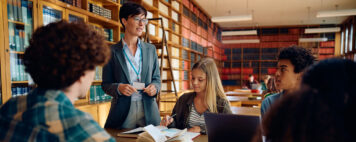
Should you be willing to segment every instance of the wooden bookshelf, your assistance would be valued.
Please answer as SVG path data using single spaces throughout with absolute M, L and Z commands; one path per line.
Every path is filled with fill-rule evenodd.
M 342 23 L 341 27 L 341 31 L 340 35 L 337 36 L 342 38 L 341 39 L 337 41 L 342 46 L 337 47 L 335 51 L 337 55 L 343 58 L 345 58 L 356 61 L 356 20 L 356 16 L 351 16 Z M 348 31 L 348 35 L 347 36 L 346 31 Z M 351 37 L 352 35 L 352 39 Z
M 5 65 L 5 48 L 4 50 L 5 45 L 4 40 L 4 35 L 6 34 L 0 34 L 0 106 L 3 102 L 4 98 L 5 98 L 3 94 L 6 94 L 6 83 L 5 74 L 4 70 L 6 66 Z M 0 2 L 0 19 L 3 20 L 3 4 L 4 3 Z M 3 26 L 3 22 L 0 22 L 0 33 L 4 33 Z
M 168 41 L 168 49 L 171 55 L 176 54 L 170 58 L 177 63 L 173 69 L 175 79 L 173 80 L 177 83 L 178 93 L 190 88 L 190 68 L 197 60 L 206 56 L 213 57 L 216 61 L 219 68 L 221 67 L 221 61 L 222 53 L 220 48 L 221 44 L 218 38 L 218 30 L 213 31 L 219 27 L 215 24 L 210 24 L 210 16 L 200 8 L 194 0 L 182 0 L 175 1 L 157 0 L 153 0 L 151 5 L 144 0 L 132 0 L 141 4 L 151 13 L 153 18 L 161 17 L 165 19 L 165 27 L 164 31 L 167 33 Z M 1 27 L 8 27 L 9 23 L 15 24 L 19 26 L 27 27 L 32 25 L 33 31 L 38 27 L 44 25 L 45 20 L 44 15 L 44 8 L 46 7 L 60 13 L 60 19 L 70 20 L 70 15 L 81 19 L 90 24 L 96 25 L 102 28 L 108 28 L 113 30 L 113 41 L 106 41 L 110 45 L 116 44 L 119 41 L 122 27 L 119 20 L 118 16 L 121 5 L 119 2 L 114 2 L 110 0 L 82 0 L 82 5 L 78 7 L 68 4 L 58 0 L 30 0 L 33 4 L 33 14 L 32 12 L 33 23 L 26 23 L 14 20 L 9 20 L 7 16 L 7 0 L 1 2 L 1 7 L 2 17 Z M 0 36 L 1 45 L 5 45 L 0 47 L 1 77 L 2 86 L 0 88 L 3 95 L 1 97 L 4 102 L 11 98 L 11 87 L 17 85 L 24 86 L 28 85 L 28 81 L 11 81 L 10 54 L 23 57 L 24 51 L 20 51 L 10 50 L 9 37 L 10 29 L 3 29 L 4 36 Z M 111 10 L 111 19 L 96 14 L 89 11 L 88 3 L 93 3 L 105 8 Z M 158 42 L 162 40 L 159 34 L 160 23 L 151 20 L 149 23 L 156 27 L 153 31 L 149 31 L 154 35 L 149 35 L 151 41 Z M 188 3 L 189 14 L 194 13 L 197 20 L 192 20 L 188 14 L 188 17 L 183 14 L 183 7 L 184 3 Z M 76 104 L 81 104 L 90 105 L 90 91 L 88 91 L 88 95 L 84 98 L 77 101 Z M 193 47 L 191 38 L 183 34 L 183 27 L 190 33 L 195 34 L 194 45 Z M 172 79 L 168 78 L 162 82 L 167 82 L 165 90 L 172 90 Z M 183 16 L 197 29 L 191 31 L 190 26 L 184 25 L 182 20 Z M 99 80 L 94 80 L 92 86 L 98 86 L 103 82 Z M 205 28 L 200 24 L 198 19 L 204 23 Z M 161 7 L 165 7 L 167 11 L 163 11 Z M 183 36 L 186 42 L 183 46 Z M 168 71 L 166 67 L 164 71 Z M 173 53 L 178 51 L 180 53 Z
M 24 87 L 29 86 L 29 82 L 26 80 L 17 81 L 12 81 L 11 74 L 10 60 L 14 60 L 10 56 L 15 56 L 17 60 L 22 58 L 24 51 L 10 49 L 9 41 L 11 41 L 8 35 L 12 32 L 14 32 L 9 29 L 1 29 L 4 27 L 8 27 L 12 25 L 18 27 L 19 25 L 23 29 L 27 27 L 31 27 L 33 32 L 37 27 L 44 25 L 44 8 L 47 8 L 51 10 L 54 10 L 59 13 L 59 20 L 63 19 L 70 20 L 71 18 L 83 20 L 85 22 L 94 24 L 98 25 L 103 28 L 108 28 L 113 30 L 113 41 L 107 41 L 108 45 L 112 45 L 119 41 L 120 37 L 120 27 L 121 27 L 118 16 L 119 11 L 121 4 L 108 0 L 82 0 L 82 5 L 78 7 L 68 4 L 58 0 L 29 0 L 32 4 L 33 9 L 32 10 L 32 23 L 27 23 L 13 19 L 9 19 L 7 12 L 7 0 L 3 0 L 5 1 L 1 1 L 1 12 L 0 19 L 3 19 L 0 23 L 1 28 L 0 31 L 2 33 L 0 37 L 1 44 L 0 51 L 0 56 L 1 66 L 0 70 L 1 74 L 0 79 L 1 79 L 0 90 L 2 95 L 0 99 L 4 102 L 11 98 L 12 94 L 11 87 L 22 86 Z M 88 7 L 88 2 L 93 2 L 91 1 L 95 1 L 95 3 L 107 9 L 111 10 L 111 19 L 89 12 Z M 88 91 L 86 98 L 80 99 L 75 103 L 81 103 L 90 101 L 89 100 L 90 95 Z M 92 85 L 100 85 L 102 81 L 94 81 Z
M 258 29 L 259 33 L 255 36 L 242 36 L 224 37 L 223 36 L 224 40 L 243 39 L 259 39 L 261 43 L 243 44 L 224 44 L 223 46 L 225 50 L 224 54 L 225 58 L 223 62 L 224 66 L 222 69 L 222 77 L 225 89 L 231 91 L 236 88 L 240 88 L 243 84 L 249 74 L 254 75 L 256 80 L 261 81 L 264 75 L 274 75 L 277 67 L 277 59 L 279 52 L 282 48 L 287 47 L 293 45 L 298 45 L 306 48 L 314 52 L 315 57 L 320 60 L 320 56 L 327 55 L 334 56 L 335 52 L 323 51 L 329 53 L 325 53 L 319 52 L 328 49 L 335 49 L 335 43 L 334 45 L 335 38 L 335 34 L 328 34 L 322 35 L 318 34 L 314 35 L 307 35 L 303 33 L 305 27 L 285 27 L 281 28 L 275 27 L 276 28 L 270 27 L 266 28 L 262 27 Z M 297 40 L 301 37 L 321 37 L 323 36 L 327 36 L 329 40 L 326 42 L 305 43 L 301 43 Z M 230 75 L 227 73 L 223 73 L 233 70 L 239 70 L 237 73 L 238 77 Z M 252 71 L 246 71 L 246 69 L 252 69 Z M 330 46 L 324 46 L 326 45 L 332 45 Z

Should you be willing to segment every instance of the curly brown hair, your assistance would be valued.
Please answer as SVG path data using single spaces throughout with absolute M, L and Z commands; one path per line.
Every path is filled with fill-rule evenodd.
M 62 20 L 62 21 L 52 23 L 48 25 L 39 28 L 34 32 L 29 45 L 25 52 L 24 59 L 25 71 L 29 73 L 36 84 L 40 87 L 50 89 L 63 89 L 69 86 L 83 76 L 85 71 L 94 70 L 96 66 L 100 65 L 101 66 L 107 63 L 110 57 L 110 49 L 104 39 L 104 37 L 86 24 L 82 22 L 77 22 L 71 23 Z

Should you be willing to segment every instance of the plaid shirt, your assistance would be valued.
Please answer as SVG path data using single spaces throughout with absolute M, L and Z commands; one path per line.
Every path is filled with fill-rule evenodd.
M 48 90 L 36 88 L 26 96 L 17 97 L 10 100 L 0 108 L 0 141 L 60 141 L 115 141 L 107 132 L 96 123 L 90 115 L 75 108 L 71 102 L 62 91 L 54 90 Z

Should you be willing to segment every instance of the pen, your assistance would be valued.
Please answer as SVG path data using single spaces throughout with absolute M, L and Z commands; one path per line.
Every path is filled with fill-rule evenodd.
M 171 115 L 168 119 L 168 120 L 174 117 L 175 116 L 177 115 L 175 114 Z

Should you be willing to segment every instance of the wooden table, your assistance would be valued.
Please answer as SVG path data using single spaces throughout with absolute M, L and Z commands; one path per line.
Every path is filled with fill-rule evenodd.
M 232 106 L 231 109 L 232 113 L 235 114 L 243 115 L 256 116 L 260 116 L 261 114 L 260 108 L 248 107 L 236 107 Z
M 111 136 L 115 138 L 117 142 L 136 142 L 137 138 L 132 138 L 118 137 L 117 134 L 121 132 L 128 131 L 126 130 L 109 129 L 105 129 Z M 199 136 L 192 141 L 196 142 L 208 142 L 208 136 L 206 135 L 201 135 Z
M 227 99 L 231 102 L 238 102 L 240 101 L 242 106 L 260 106 L 262 102 L 262 99 L 254 99 L 252 100 L 250 99 L 246 96 L 227 96 Z

